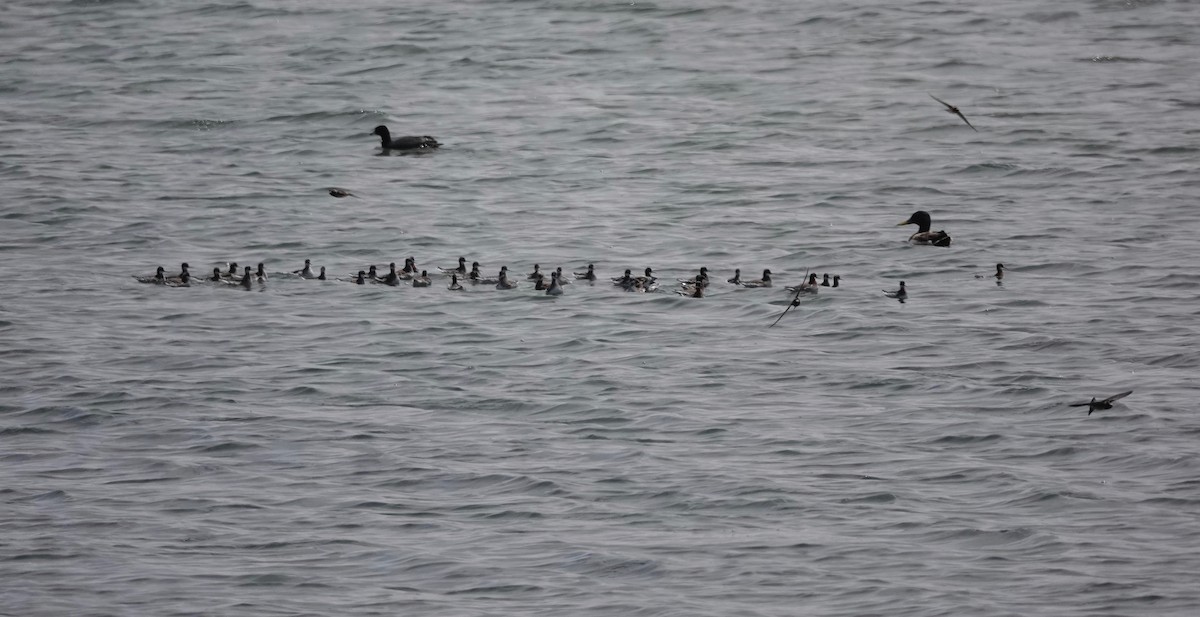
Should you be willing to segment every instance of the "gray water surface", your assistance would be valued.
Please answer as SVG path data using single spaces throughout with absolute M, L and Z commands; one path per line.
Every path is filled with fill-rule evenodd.
M 1188 2 L 1110 1 L 951 3 L 719 1 L 165 2 L 160 0 L 15 2 L 0 5 L 0 478 L 0 613 L 5 615 L 854 616 L 1194 616 L 1200 609 L 1200 425 L 1196 413 L 1200 94 L 1196 5 Z M 421 268 L 451 267 L 461 254 L 491 275 L 504 264 L 522 281 L 515 291 L 351 285 L 352 272 L 414 256 Z M 199 276 L 230 261 L 267 267 L 266 284 L 161 287 L 132 279 L 186 261 Z M 523 280 L 533 264 L 572 271 L 594 263 L 603 280 L 549 299 Z M 445 143 L 433 153 L 380 157 L 377 124 Z M 922 209 L 955 239 L 951 248 L 910 246 L 901 220 Z M 771 327 L 806 271 L 843 277 Z M 664 283 L 656 294 L 625 293 L 606 279 L 651 266 Z M 674 282 L 706 265 L 714 276 L 708 298 L 679 297 Z M 777 287 L 747 290 L 724 283 L 737 267 L 750 279 L 771 268 Z M 1131 389 L 1135 394 L 1094 415 L 1066 405 Z M 337 279 L 323 282 L 287 276 L 307 258 Z M 903 279 L 911 296 L 903 305 L 882 295 Z M 928 96 L 958 104 L 978 133 Z M 1001 286 L 988 276 L 999 261 L 1009 268 Z M 335 185 L 360 197 L 330 198 Z

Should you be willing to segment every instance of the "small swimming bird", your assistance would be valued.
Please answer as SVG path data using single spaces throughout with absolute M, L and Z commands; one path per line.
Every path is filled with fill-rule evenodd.
M 492 279 L 488 278 L 482 278 L 475 281 L 479 284 L 484 284 L 495 285 L 499 283 L 501 279 L 507 280 L 507 266 L 501 266 L 497 278 Z
M 826 274 L 823 274 L 823 279 L 821 283 L 821 286 L 827 287 L 831 287 L 830 276 L 828 273 L 824 273 Z
M 540 271 L 540 265 L 535 263 L 533 270 L 527 277 L 527 280 L 531 281 L 535 281 L 538 277 L 542 275 Z
M 212 276 L 206 279 L 207 281 L 216 282 L 220 282 L 223 280 L 221 271 L 219 267 L 214 267 Z
M 239 268 L 237 262 L 231 262 L 228 264 L 228 268 L 227 272 L 223 273 L 223 277 L 231 280 L 236 278 L 240 276 L 238 272 Z
M 773 283 L 771 279 L 771 272 L 769 269 L 765 269 L 763 273 L 762 279 L 742 282 L 743 286 L 751 288 L 763 288 L 772 287 Z
M 335 187 L 331 187 L 328 191 L 329 195 L 336 198 L 353 197 L 359 197 L 348 190 L 340 188 Z
M 517 284 L 508 280 L 507 269 L 505 265 L 500 271 L 495 285 L 497 289 L 504 290 L 516 288 Z
M 836 288 L 839 287 L 840 275 L 835 275 L 833 278 L 832 288 Z
M 427 274 L 427 272 L 423 270 L 419 277 L 415 277 L 412 281 L 412 287 L 427 287 L 431 285 L 431 281 Z
M 190 277 L 189 267 L 188 263 L 185 262 L 181 264 L 181 270 L 180 274 L 173 277 L 168 277 L 166 280 L 166 284 L 187 282 Z
M 706 267 L 701 267 L 698 274 L 694 277 L 689 279 L 677 279 L 686 286 L 707 286 L 709 282 L 708 272 Z
M 733 277 L 727 280 L 728 283 L 736 285 L 740 285 L 742 283 L 741 278 L 741 274 L 740 269 L 735 269 L 735 273 Z
M 166 286 L 173 287 L 190 287 L 190 283 L 191 277 L 189 272 L 183 272 L 180 276 L 167 279 Z
M 367 274 L 367 278 L 373 282 L 377 282 L 379 278 L 377 273 L 377 269 L 375 265 L 370 265 Z
M 415 263 L 415 257 L 410 257 L 405 260 L 405 265 L 403 269 L 403 272 L 413 275 L 417 274 L 417 267 Z
M 644 284 L 648 284 L 657 281 L 657 279 L 652 273 L 652 268 L 648 267 L 644 270 L 644 275 L 637 278 Z
M 480 263 L 476 261 L 472 262 L 472 266 L 471 270 L 468 275 L 468 279 L 473 283 L 477 283 L 481 280 Z
M 787 291 L 801 293 L 817 294 L 819 291 L 819 285 L 816 279 L 816 273 L 811 273 L 806 281 L 802 282 L 802 284 L 797 286 L 787 287 Z
M 389 265 L 389 273 L 379 281 L 391 286 L 397 286 L 400 279 L 396 271 L 396 264 L 392 261 Z
M 685 285 L 681 289 L 677 290 L 677 294 L 685 297 L 700 298 L 704 298 L 704 291 L 708 285 Z
M 897 224 L 897 226 L 901 226 L 915 224 L 919 227 L 918 231 L 910 236 L 909 242 L 915 244 L 930 245 L 942 247 L 948 247 L 951 243 L 951 237 L 944 231 L 930 232 L 931 218 L 928 212 L 924 211 L 916 211 L 904 222 Z
M 323 266 L 321 266 L 319 271 L 319 275 L 316 277 L 318 281 L 319 280 L 323 281 L 327 280 L 326 275 L 326 268 Z
M 538 291 L 545 291 L 548 287 L 545 282 L 545 279 L 543 275 L 539 274 L 536 280 L 534 289 Z
M 366 280 L 366 275 L 365 271 L 360 270 L 358 273 L 356 278 L 354 282 L 359 285 L 364 285 Z
M 623 276 L 611 279 L 616 286 L 626 287 L 627 288 L 633 284 L 634 280 L 631 274 L 631 269 L 626 269 Z
M 594 271 L 594 264 L 588 264 L 586 272 L 575 272 L 574 275 L 577 278 L 581 278 L 593 282 L 597 280 L 597 277 Z
M 316 274 L 311 267 L 311 260 L 305 259 L 303 268 L 292 272 L 302 278 L 308 279 L 316 278 Z
M 932 98 L 946 107 L 946 111 L 956 115 L 962 119 L 965 123 L 975 131 L 978 132 L 976 128 L 972 125 L 962 113 L 959 108 L 948 103 L 931 94 L 927 93 Z
M 438 268 L 443 274 L 460 275 L 465 275 L 467 272 L 465 257 L 460 256 L 458 259 L 458 266 L 452 269 Z
M 244 288 L 248 290 L 252 288 L 251 277 L 251 266 L 246 266 L 244 270 L 244 274 L 243 276 L 238 284 Z
M 437 149 L 441 144 L 433 137 L 429 136 L 404 136 L 392 138 L 387 127 L 383 125 L 375 127 L 371 135 L 378 135 L 381 139 L 382 148 L 385 150 L 393 149 L 398 150 Z
M 257 266 L 255 277 L 258 282 L 265 282 L 267 278 L 265 271 L 264 263 L 260 262 Z
M 451 282 L 447 288 L 452 291 L 459 291 L 463 290 L 462 285 L 458 282 L 458 278 L 456 274 L 452 274 Z
M 1132 394 L 1132 390 L 1117 394 L 1102 400 L 1097 401 L 1093 396 L 1090 402 L 1068 405 L 1072 407 L 1080 407 L 1087 406 L 1089 416 L 1096 410 L 1104 410 L 1111 409 L 1114 402 Z
M 558 272 L 551 273 L 551 281 L 550 285 L 545 292 L 546 295 L 556 296 L 564 294 L 560 279 L 561 278 Z
M 883 290 L 886 297 L 898 299 L 900 303 L 904 303 L 907 296 L 906 286 L 904 281 L 901 281 L 898 290 L 893 291 Z
M 562 267 L 557 267 L 553 274 L 557 274 L 559 281 L 559 285 L 568 285 L 571 283 L 566 278 L 563 272 Z
M 980 279 L 990 278 L 994 277 L 998 281 L 1003 279 L 1005 269 L 1003 263 L 996 263 L 996 272 L 992 275 L 975 274 L 975 278 Z

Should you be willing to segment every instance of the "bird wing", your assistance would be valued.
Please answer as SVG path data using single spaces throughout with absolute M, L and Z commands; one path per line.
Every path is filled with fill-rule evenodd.
M 953 111 L 970 127 L 976 132 L 978 131 L 961 112 L 956 109 Z
M 948 103 L 929 93 L 926 93 L 932 98 L 936 101 L 942 104 L 950 110 L 954 110 L 954 106 L 953 106 Z
M 1132 390 L 1117 394 L 1099 402 L 1110 404 L 1115 401 L 1122 399 L 1129 395 L 1133 392 Z
M 775 322 L 774 322 L 768 327 L 773 327 L 794 307 L 799 305 L 799 299 L 801 291 L 797 290 L 793 299 L 785 309 L 780 315 Z M 808 270 L 806 270 L 805 278 L 807 278 L 808 274 Z

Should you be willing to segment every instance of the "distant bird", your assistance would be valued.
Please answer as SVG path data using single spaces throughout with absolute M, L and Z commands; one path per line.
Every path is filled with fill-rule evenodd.
M 223 273 L 223 278 L 233 279 L 237 278 L 241 275 L 238 272 L 239 268 L 237 262 L 229 263 L 227 272 Z
M 404 136 L 392 138 L 387 127 L 381 124 L 375 128 L 371 135 L 378 135 L 381 139 L 381 145 L 384 150 L 406 150 L 433 149 L 437 148 L 441 145 L 434 137 L 428 136 Z
M 833 278 L 832 288 L 836 288 L 839 287 L 840 275 L 835 275 Z
M 631 269 L 626 269 L 623 276 L 621 277 L 612 278 L 614 285 L 628 288 L 632 285 L 634 280 L 631 274 Z
M 248 290 L 252 288 L 251 275 L 251 266 L 245 266 L 244 270 L 244 274 L 241 279 L 237 284 Z
M 427 274 L 426 270 L 422 270 L 420 276 L 413 278 L 412 283 L 412 287 L 427 287 L 431 285 L 431 281 Z
M 265 271 L 264 263 L 260 262 L 257 266 L 255 277 L 258 282 L 265 282 L 267 278 Z
M 317 278 L 317 274 L 311 269 L 311 260 L 305 259 L 303 268 L 292 272 L 302 278 L 308 279 Z
M 354 282 L 359 285 L 365 285 L 365 278 L 366 274 L 365 271 L 360 270 L 358 273 L 356 278 Z
M 931 225 L 931 218 L 928 212 L 924 211 L 916 211 L 905 221 L 896 225 L 901 226 L 915 224 L 919 227 L 918 231 L 910 236 L 909 242 L 915 244 L 930 245 L 942 247 L 948 247 L 951 243 L 951 237 L 943 230 L 935 232 L 930 231 Z
M 932 98 L 946 107 L 946 111 L 956 115 L 962 119 L 965 123 L 975 131 L 978 132 L 977 130 L 962 113 L 959 108 L 948 103 L 931 94 L 927 93 Z
M 581 278 L 585 280 L 592 281 L 598 280 L 594 270 L 594 264 L 589 264 L 587 268 L 586 272 L 575 272 L 574 275 L 577 278 Z
M 534 289 L 538 291 L 545 291 L 548 287 L 545 282 L 545 276 L 539 273 L 535 281 L 535 285 Z M 552 273 L 552 277 L 555 275 Z
M 185 262 L 181 264 L 181 270 L 180 274 L 173 277 L 168 277 L 165 282 L 169 285 L 172 284 L 188 283 L 190 278 L 189 265 Z
M 1068 405 L 1072 407 L 1080 407 L 1087 406 L 1089 416 L 1096 410 L 1104 410 L 1111 409 L 1114 402 L 1124 398 L 1134 392 L 1130 390 L 1098 401 L 1093 397 L 1090 402 Z
M 538 277 L 542 275 L 540 271 L 540 265 L 535 263 L 533 270 L 527 277 L 527 280 L 531 281 L 535 281 Z
M 348 190 L 334 187 L 333 187 L 328 190 L 328 192 L 331 196 L 336 198 L 353 197 L 359 197 Z
M 514 282 L 509 281 L 507 274 L 507 270 L 506 266 L 502 266 L 495 284 L 496 289 L 505 290 L 516 288 L 517 284 Z
M 212 276 L 206 279 L 207 281 L 214 282 L 221 282 L 222 280 L 221 272 L 219 267 L 214 267 Z
M 765 269 L 760 280 L 745 281 L 741 282 L 744 287 L 755 288 L 772 287 L 773 283 L 771 277 L 771 272 L 769 269 Z
M 553 296 L 562 295 L 563 291 L 559 273 L 556 271 L 551 274 L 551 282 L 549 287 L 545 290 L 545 294 Z
M 323 281 L 327 280 L 326 273 L 326 268 L 322 265 L 319 270 L 319 274 L 316 278 L 319 280 Z
M 905 282 L 901 280 L 899 289 L 894 291 L 883 290 L 886 297 L 898 299 L 900 303 L 904 303 L 907 296 L 907 292 Z
M 988 275 L 978 274 L 974 277 L 978 279 L 990 278 L 994 277 L 998 281 L 1003 279 L 1005 269 L 1003 263 L 996 263 L 996 272 L 992 275 Z
M 740 269 L 735 269 L 735 273 L 733 277 L 727 280 L 728 283 L 736 285 L 740 285 L 742 281 L 741 280 L 741 273 Z
M 831 287 L 830 276 L 828 273 L 824 273 L 826 274 L 823 274 L 823 279 L 820 286 Z
M 806 281 L 805 281 L 800 285 L 786 288 L 787 290 L 792 292 L 816 294 L 819 292 L 819 285 L 817 282 L 815 273 L 811 273 Z
M 458 259 L 458 266 L 452 269 L 438 268 L 443 274 L 460 275 L 465 275 L 467 272 L 465 257 L 460 256 Z
M 452 274 L 451 282 L 447 289 L 454 291 L 459 291 L 463 290 L 462 285 L 458 282 L 458 278 L 456 274 Z

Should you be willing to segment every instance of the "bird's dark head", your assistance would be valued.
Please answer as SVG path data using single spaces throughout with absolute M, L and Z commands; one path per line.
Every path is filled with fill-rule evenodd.
M 925 211 L 916 211 L 905 221 L 896 226 L 902 226 L 911 224 L 915 224 L 920 227 L 922 232 L 927 231 L 931 224 L 931 216 Z
M 250 274 L 252 269 L 250 266 L 246 266 L 244 269 L 245 274 Z
M 766 279 L 770 277 L 771 273 L 770 269 L 765 269 L 763 273 L 763 278 Z
M 380 125 L 375 128 L 371 134 L 381 136 L 386 138 L 390 136 L 389 130 L 385 125 Z
M 652 276 L 652 269 L 653 268 L 647 267 L 644 272 L 646 277 Z
M 996 266 L 997 271 L 1000 272 L 1004 270 L 1005 268 L 1003 264 L 1001 263 L 997 263 Z

